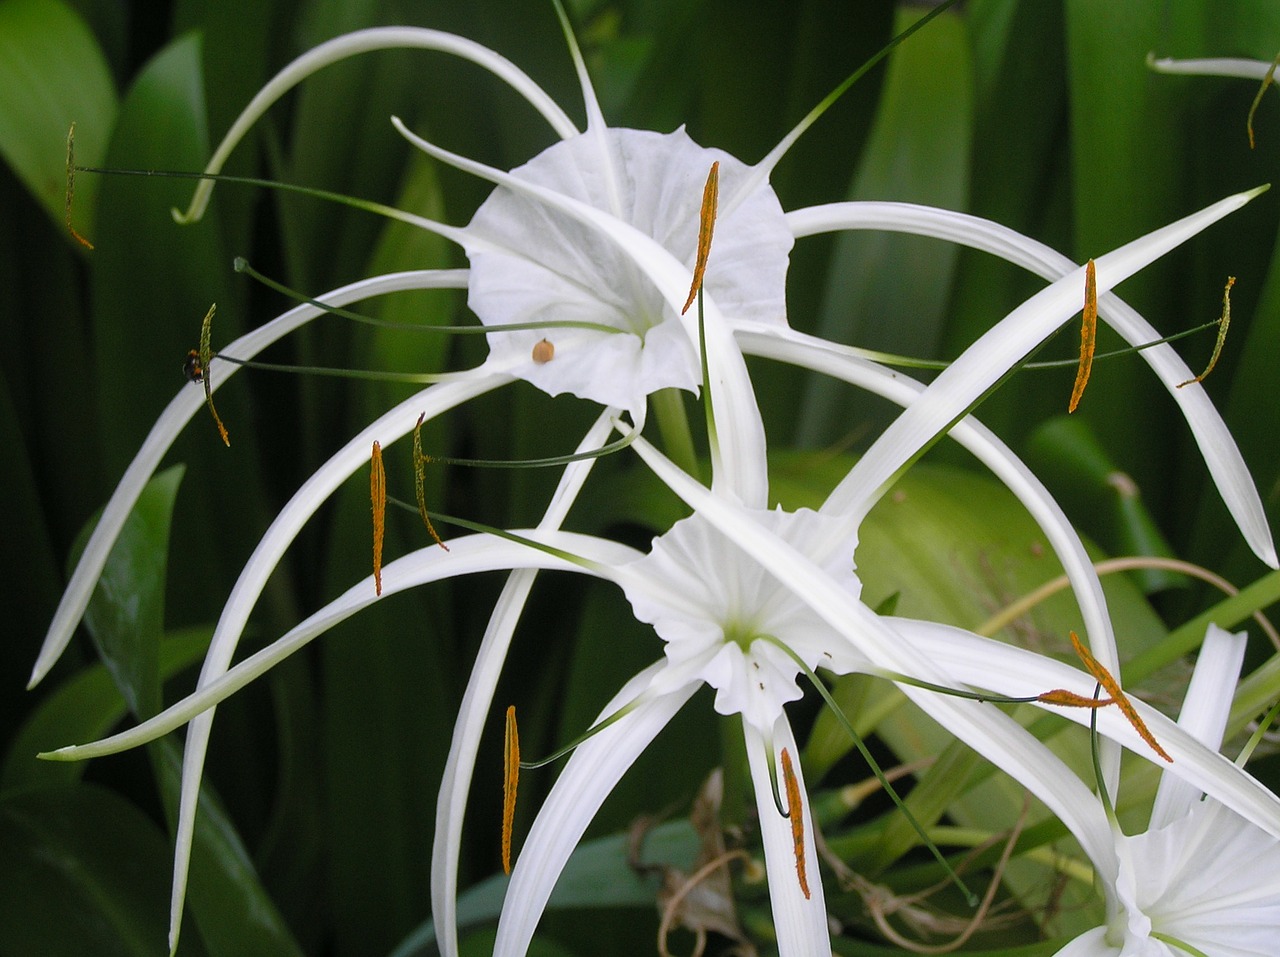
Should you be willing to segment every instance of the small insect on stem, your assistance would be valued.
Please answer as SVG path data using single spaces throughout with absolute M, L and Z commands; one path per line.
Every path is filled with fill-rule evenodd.
M 504 799 L 501 842 L 502 858 L 504 873 L 511 874 L 511 851 L 514 816 L 520 761 L 518 733 L 514 706 L 509 706 L 506 715 L 504 749 Z
M 1096 345 L 1097 313 L 1096 271 L 1094 260 L 1090 259 L 1086 265 L 1085 284 L 1085 297 L 1082 317 L 1081 346 L 1078 369 L 1068 407 L 1069 414 L 1074 412 L 1082 397 L 1089 378 Z
M 787 749 L 783 748 L 781 752 L 781 760 L 784 784 L 788 807 L 788 814 L 791 826 L 797 874 L 800 887 L 806 899 L 812 898 L 808 882 L 805 852 L 804 813 L 802 805 L 798 781 L 792 763 L 791 757 Z
M 535 363 L 540 365 L 548 363 L 554 358 L 555 350 L 554 344 L 546 338 L 543 338 L 533 346 L 531 358 Z
M 211 348 L 211 323 L 216 311 L 216 303 L 211 305 L 202 322 L 199 349 L 189 351 L 183 366 L 184 375 L 189 382 L 203 383 L 207 404 L 224 445 L 230 445 L 228 433 L 214 405 L 212 397 L 212 386 L 209 371 L 214 354 Z

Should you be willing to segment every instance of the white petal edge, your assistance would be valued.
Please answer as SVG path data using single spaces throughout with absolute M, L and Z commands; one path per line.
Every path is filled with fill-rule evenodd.
M 537 570 L 524 569 L 512 572 L 502 590 L 491 615 L 462 698 L 438 793 L 431 870 L 432 913 L 442 957 L 457 955 L 457 879 L 466 804 L 483 729 L 512 636 L 535 579 Z M 539 527 L 542 531 L 559 529 L 595 463 L 594 458 L 570 463 L 563 473 Z M 580 453 L 600 448 L 611 432 L 610 419 L 617 411 L 606 408 L 575 450 Z
M 1248 79 L 1262 81 L 1272 66 L 1271 62 L 1242 58 L 1211 58 L 1181 59 L 1148 57 L 1148 67 L 1158 72 L 1170 74 L 1207 75 Z
M 302 80 L 328 65 L 358 54 L 380 50 L 412 48 L 449 53 L 477 64 L 504 81 L 523 97 L 542 115 L 562 139 L 578 134 L 577 128 L 549 95 L 521 70 L 500 54 L 467 38 L 431 29 L 399 26 L 371 28 L 342 35 L 313 48 L 286 65 L 255 95 L 227 132 L 204 170 L 208 174 L 217 174 L 235 147 L 258 119 L 285 93 Z M 199 184 L 185 213 L 173 212 L 177 222 L 198 222 L 206 209 L 214 182 L 206 180 Z
M 1206 632 L 1178 719 L 1178 725 L 1207 747 L 1215 751 L 1220 750 L 1247 644 L 1247 632 L 1231 633 L 1211 622 Z M 1200 791 L 1173 775 L 1164 773 L 1156 793 L 1148 830 L 1159 829 L 1185 816 L 1199 799 Z
M 693 682 L 680 691 L 644 700 L 633 710 L 576 748 L 538 813 L 514 867 L 499 920 L 493 957 L 524 957 L 542 913 L 567 860 L 606 797 L 644 749 L 700 686 Z M 660 661 L 634 676 L 601 711 L 598 721 L 634 700 L 664 666 Z
M 85 609 L 113 545 L 142 490 L 185 425 L 206 404 L 202 387 L 190 384 L 182 388 L 158 418 L 107 503 L 62 596 L 33 669 L 28 689 L 39 683 L 67 646 Z M 395 273 L 371 278 L 338 288 L 317 298 L 330 306 L 341 306 L 385 293 L 434 288 L 466 288 L 467 270 L 430 270 Z M 301 305 L 231 342 L 221 353 L 239 359 L 250 359 L 272 343 L 326 312 L 312 304 Z M 240 371 L 241 366 L 222 362 L 211 384 L 215 392 Z
M 1079 268 L 1074 262 L 1051 248 L 997 223 L 966 214 L 913 204 L 874 202 L 828 204 L 794 211 L 786 216 L 797 238 L 844 229 L 879 229 L 933 237 L 991 253 L 1053 282 Z M 1195 377 L 1171 344 L 1165 343 L 1139 352 L 1168 391 L 1187 422 L 1219 492 L 1253 552 L 1273 569 L 1280 564 L 1259 494 L 1235 442 L 1204 387 L 1198 382 L 1179 387 Z M 1098 295 L 1099 316 L 1133 347 L 1161 339 L 1160 333 L 1138 313 L 1112 293 Z

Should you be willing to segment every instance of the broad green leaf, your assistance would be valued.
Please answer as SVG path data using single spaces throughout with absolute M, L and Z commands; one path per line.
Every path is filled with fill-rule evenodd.
M 133 714 L 146 718 L 160 710 L 159 644 L 164 622 L 164 600 L 172 510 L 185 467 L 176 466 L 156 476 L 143 491 L 117 539 L 87 607 L 84 620 L 101 657 Z M 86 528 L 72 556 L 79 554 L 91 530 L 91 525 Z
M 44 787 L 6 794 L 0 801 L 0 885 L 6 889 L 0 896 L 0 954 L 15 957 L 28 954 L 75 957 L 89 953 L 103 957 L 154 957 L 164 953 L 167 922 L 168 842 L 152 821 L 137 808 L 100 786 L 83 784 L 66 787 Z
M 100 165 L 115 121 L 117 105 L 114 83 L 98 43 L 77 14 L 58 0 L 6 0 L 0 4 L 0 153 L 58 224 L 64 221 L 66 182 L 66 139 L 72 123 L 76 123 L 76 163 L 83 165 Z M 94 235 L 94 214 L 97 185 L 90 176 L 81 176 L 76 182 L 74 226 L 91 239 Z

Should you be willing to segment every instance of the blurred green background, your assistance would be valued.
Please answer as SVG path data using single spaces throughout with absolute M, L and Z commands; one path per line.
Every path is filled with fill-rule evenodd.
M 125 702 L 184 693 L 227 592 L 272 515 L 323 459 L 406 388 L 263 372 L 244 375 L 218 396 L 231 447 L 199 416 L 168 458 L 186 466 L 153 489 L 118 574 L 131 596 L 93 618 L 97 648 L 82 635 L 39 689 L 23 690 L 81 528 L 104 502 L 156 417 L 183 383 L 180 369 L 210 302 L 218 302 L 214 348 L 290 305 L 231 269 L 235 255 L 310 295 L 381 271 L 466 265 L 446 242 L 341 206 L 244 186 L 221 185 L 202 224 L 179 228 L 168 213 L 191 193 L 186 180 L 79 174 L 73 222 L 97 247 L 82 249 L 64 227 L 65 133 L 74 120 L 78 163 L 130 169 L 196 170 L 256 88 L 294 56 L 341 31 L 404 22 L 463 34 L 513 59 L 581 123 L 581 97 L 551 3 L 540 0 L 147 0 L 0 0 L 0 466 L 7 498 L 0 533 L 0 578 L 9 615 L 0 647 L 0 954 L 161 954 L 172 852 L 166 822 L 178 747 L 171 742 L 85 766 L 38 764 L 33 751 L 98 736 L 124 718 Z M 1251 152 L 1244 127 L 1256 83 L 1155 75 L 1146 55 L 1274 57 L 1280 46 L 1280 7 L 1271 0 L 967 0 L 921 31 L 839 101 L 779 165 L 773 181 L 785 209 L 849 198 L 923 202 L 991 217 L 1083 261 L 1229 194 L 1275 180 L 1280 167 L 1280 93 L 1263 97 Z M 383 601 L 221 708 L 210 759 L 210 814 L 198 846 L 183 954 L 388 954 L 426 918 L 434 796 L 462 686 L 500 580 L 488 578 Z M 753 162 L 920 9 L 877 0 L 758 2 L 752 0 L 567 2 L 609 123 L 668 131 L 684 123 L 695 140 Z M 389 126 L 392 113 L 442 146 L 509 169 L 554 142 L 552 131 L 511 91 L 476 68 L 438 54 L 393 50 L 331 66 L 286 98 L 236 151 L 227 171 L 349 193 L 464 225 L 488 186 L 417 156 Z M 1021 372 L 979 414 L 1034 465 L 1082 531 L 1110 553 L 1177 554 L 1247 583 L 1262 574 L 1214 493 L 1183 421 L 1138 357 L 1100 362 L 1079 413 L 1062 424 L 1074 370 Z M 1039 287 L 1039 281 L 987 256 L 921 239 L 865 234 L 802 241 L 792 255 L 790 324 L 846 343 L 947 360 Z M 1237 276 L 1227 350 L 1207 385 L 1233 430 L 1277 525 L 1280 412 L 1271 384 L 1280 362 L 1280 196 L 1273 190 L 1119 289 L 1165 335 L 1215 319 L 1227 275 Z M 660 652 L 613 591 L 550 576 L 536 588 L 498 699 L 520 704 L 526 749 L 541 754 L 578 733 L 620 682 Z M 962 455 L 940 446 L 912 494 L 979 482 L 965 500 L 915 515 L 923 531 L 903 546 L 871 536 L 859 556 L 870 598 L 902 594 L 901 613 L 934 609 L 946 589 L 1031 553 L 1015 508 L 976 478 Z M 310 524 L 270 583 L 245 643 L 256 648 L 368 573 L 368 487 L 360 474 Z M 574 399 L 551 400 L 521 385 L 428 429 L 428 448 L 484 458 L 568 452 L 594 413 Z M 763 363 L 753 367 L 772 449 L 856 454 L 888 419 L 885 406 Z M 638 814 L 683 809 L 719 755 L 719 731 L 699 696 L 607 804 L 593 835 L 619 830 Z M 482 358 L 482 343 L 355 327 L 321 320 L 267 354 L 276 361 L 417 371 L 464 368 Z M 440 469 L 429 494 L 447 512 L 517 527 L 537 520 L 554 475 Z M 677 512 L 624 462 L 605 462 L 570 525 L 644 545 Z M 546 921 L 546 953 L 652 953 L 656 915 L 642 905 L 623 913 L 560 911 Z M 479 769 L 464 858 L 463 887 L 496 871 L 500 795 L 498 720 Z M 1156 638 L 1214 600 L 1159 575 L 1128 583 L 1116 616 Z M 440 325 L 464 316 L 464 295 L 415 293 L 378 302 L 380 316 Z M 775 483 L 798 502 L 824 478 L 789 456 Z M 388 557 L 425 543 L 414 518 L 389 522 Z M 391 492 L 412 499 L 407 449 L 388 450 Z M 1030 562 L 995 590 L 1008 599 L 1051 575 Z M 520 813 L 524 830 L 553 774 L 529 775 Z M 1190 366 L 1202 369 L 1214 342 L 1209 332 L 1179 344 Z M 1142 497 L 1120 497 L 1104 478 L 1114 469 L 1132 476 Z M 1069 327 L 1043 356 L 1071 358 L 1079 341 Z M 974 599 L 954 616 L 970 628 L 983 619 Z M 1033 922 L 990 945 L 1038 937 Z M 614 947 L 616 928 L 633 928 L 631 950 Z M 884 953 L 854 940 L 842 953 Z M 878 512 L 885 538 L 899 519 Z

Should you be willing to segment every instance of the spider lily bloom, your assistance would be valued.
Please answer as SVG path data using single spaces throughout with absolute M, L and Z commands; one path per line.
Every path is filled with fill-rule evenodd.
M 224 679 L 245 623 L 272 569 L 307 519 L 344 479 L 365 463 L 374 439 L 384 447 L 407 432 L 423 410 L 430 418 L 521 376 L 550 393 L 566 392 L 629 411 L 637 430 L 644 420 L 648 393 L 674 385 L 697 391 L 703 381 L 695 320 L 679 314 L 690 283 L 701 181 L 713 161 L 721 163 L 723 183 L 714 269 L 708 275 L 705 300 L 708 381 L 714 394 L 713 490 L 720 501 L 762 510 L 767 494 L 763 427 L 735 337 L 762 353 L 858 381 L 913 406 L 889 441 L 877 445 L 829 504 L 830 529 L 855 527 L 886 479 L 973 404 L 977 396 L 1078 309 L 1080 278 L 1073 272 L 981 340 L 963 365 L 917 397 L 908 381 L 834 347 L 789 332 L 784 319 L 785 273 L 792 238 L 810 227 L 784 216 L 767 183 L 770 171 L 813 116 L 754 167 L 694 144 L 685 135 L 610 129 L 605 125 L 576 47 L 570 46 L 584 91 L 588 125 L 582 134 L 531 80 L 495 53 L 463 39 L 435 31 L 394 28 L 357 33 L 330 41 L 286 67 L 252 102 L 214 155 L 213 172 L 256 118 L 288 88 L 318 68 L 355 53 L 394 45 L 449 51 L 479 63 L 520 91 L 564 140 L 511 174 L 472 162 L 401 131 L 430 155 L 491 180 L 500 187 L 464 229 L 392 211 L 388 214 L 446 236 L 465 248 L 473 269 L 382 277 L 325 297 L 345 302 L 389 288 L 467 287 L 472 308 L 488 327 L 535 319 L 574 324 L 553 331 L 494 331 L 485 364 L 426 390 L 376 419 L 308 480 L 268 529 L 224 606 L 195 695 L 174 709 L 208 708 L 235 682 Z M 451 942 L 458 834 L 479 731 L 505 651 L 533 576 L 519 571 L 508 583 L 490 624 L 464 703 L 441 791 L 432 897 L 447 950 Z M 58 611 L 32 680 L 39 680 L 68 640 L 109 549 L 142 485 L 202 398 L 188 388 L 161 418 L 109 504 Z M 1039 517 L 1073 578 L 1097 656 L 1115 671 L 1114 645 L 1099 588 L 1075 536 L 1038 483 L 994 440 L 966 425 L 956 429 L 987 449 L 988 461 Z M 1248 199 L 1242 194 L 1098 260 L 1101 292 Z M 209 710 L 194 721 L 187 737 L 177 843 L 171 942 L 176 940 L 200 774 L 212 719 Z M 223 351 L 244 359 L 319 312 L 301 306 Z M 569 470 L 539 529 L 549 535 L 562 523 L 586 471 Z M 1227 462 L 1227 485 L 1253 490 L 1242 464 Z M 344 596 L 313 621 L 332 622 L 356 606 Z M 1214 444 L 1209 466 L 1233 445 L 1218 421 Z M 187 215 L 198 215 L 211 187 L 204 184 Z M 829 228 L 851 228 L 855 218 L 838 211 Z M 603 426 L 584 439 L 583 451 L 603 443 Z M 534 355 L 540 338 L 551 337 L 554 353 Z M 458 559 L 444 577 L 477 570 Z M 492 550 L 486 560 L 508 562 L 510 550 Z M 529 558 L 491 567 L 534 567 Z M 389 589 L 394 579 L 395 562 L 383 571 Z M 916 228 L 904 208 L 900 228 Z M 848 537 L 831 531 L 833 548 Z

